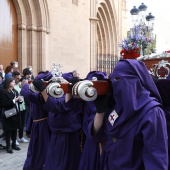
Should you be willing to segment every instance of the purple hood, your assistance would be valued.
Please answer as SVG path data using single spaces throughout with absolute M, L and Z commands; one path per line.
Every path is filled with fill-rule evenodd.
M 128 132 L 147 112 L 149 110 L 153 107 L 157 105 L 161 105 L 161 98 L 157 89 L 144 63 L 140 61 L 136 60 L 120 60 L 116 66 L 115 67 L 113 72 L 109 76 L 111 80 L 113 89 L 113 93 L 114 99 L 116 103 L 114 107 L 114 108 L 117 113 L 119 117 L 118 118 L 113 126 L 108 122 L 107 129 L 108 129 L 108 133 L 114 136 L 119 137 L 117 136 L 122 136 Z

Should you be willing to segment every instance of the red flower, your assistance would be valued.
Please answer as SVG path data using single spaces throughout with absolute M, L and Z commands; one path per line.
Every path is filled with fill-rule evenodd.
M 120 53 L 123 57 L 123 59 L 135 59 L 140 56 L 140 49 L 136 47 L 134 49 L 130 49 L 130 50 L 123 49 Z

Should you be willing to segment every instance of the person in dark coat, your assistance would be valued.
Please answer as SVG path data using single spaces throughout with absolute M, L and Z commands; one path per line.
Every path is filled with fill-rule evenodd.
M 27 123 L 26 128 L 27 135 L 30 135 L 30 140 L 28 149 L 27 153 L 27 157 L 24 164 L 23 170 L 43 170 L 44 165 L 45 163 L 48 146 L 49 146 L 50 136 L 51 135 L 47 120 L 48 116 L 48 112 L 43 109 L 45 102 L 41 94 L 42 93 L 36 93 L 29 90 L 29 85 L 25 79 L 23 79 L 22 82 L 22 87 L 20 94 L 25 97 L 23 98 L 29 99 L 30 103 L 30 112 Z
M 1 135 L 0 134 L 0 138 L 2 138 L 6 135 L 5 134 L 3 126 L 3 122 L 2 113 L 2 109 L 0 106 L 0 121 L 2 124 L 3 131 Z M 1 91 L 3 88 L 3 82 L 4 84 L 3 75 L 1 71 L 0 74 L 0 93 L 3 93 Z M 0 64 L 0 66 L 1 66 L 1 65 Z
M 15 81 L 12 77 L 7 77 L 9 78 L 5 79 L 4 85 L 0 95 L 0 105 L 4 111 L 11 109 L 14 107 L 16 108 L 17 114 L 7 118 L 3 114 L 3 126 L 5 133 L 6 145 L 6 149 L 8 153 L 13 153 L 12 149 L 16 150 L 20 150 L 20 149 L 16 144 L 17 129 L 20 128 L 20 115 L 19 104 L 22 103 L 22 99 L 19 95 L 17 91 L 14 89 Z M 12 147 L 11 149 L 10 142 L 12 139 Z
M 4 82 L 2 73 L 0 71 L 0 90 L 3 88 L 3 84 Z
M 168 139 L 165 115 L 164 111 L 162 109 L 161 98 L 157 89 L 144 63 L 136 60 L 120 60 L 109 77 L 113 88 L 112 98 L 114 99 L 112 106 L 108 106 L 108 100 L 107 96 L 101 96 L 96 99 L 95 104 L 97 110 L 93 121 L 89 122 L 89 131 L 96 140 L 102 140 L 102 144 L 104 148 L 105 159 L 104 160 L 103 170 L 121 170 L 125 169 L 132 170 L 168 170 Z
M 72 98 L 72 94 L 67 94 L 60 98 L 54 98 L 47 95 L 43 82 L 39 76 L 39 80 L 35 79 L 33 83 L 36 88 L 40 91 L 43 96 L 45 101 L 44 108 L 48 113 L 49 111 L 48 120 L 49 125 L 51 132 L 51 137 L 49 146 L 45 163 L 44 168 L 43 170 L 77 170 L 78 168 L 79 163 L 81 155 L 80 140 L 80 134 L 82 126 L 82 120 L 83 106 L 84 102 L 78 99 Z

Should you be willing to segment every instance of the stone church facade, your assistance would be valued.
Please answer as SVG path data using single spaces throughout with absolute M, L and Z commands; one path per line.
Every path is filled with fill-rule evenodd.
M 9 23 L 12 22 L 12 27 L 7 25 L 8 29 L 0 29 L 0 64 L 7 66 L 10 61 L 15 60 L 19 62 L 19 69 L 21 70 L 32 64 L 35 74 L 42 70 L 50 70 L 52 63 L 61 64 L 63 72 L 68 72 L 76 69 L 80 72 L 80 76 L 84 77 L 89 71 L 94 70 L 106 71 L 108 74 L 112 71 L 119 58 L 119 44 L 126 33 L 126 0 L 1 0 L 0 8 L 6 8 L 6 11 L 9 10 L 10 15 L 3 11 L 4 18 L 12 17 Z M 1 36 L 6 34 L 7 31 L 11 33 L 7 41 L 5 36 Z M 0 22 L 6 24 L 1 16 L 0 18 Z M 11 44 L 8 43 L 11 36 Z

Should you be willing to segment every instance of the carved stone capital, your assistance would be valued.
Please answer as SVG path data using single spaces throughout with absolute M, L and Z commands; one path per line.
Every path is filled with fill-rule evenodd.
M 99 19 L 94 17 L 90 17 L 89 20 L 92 21 L 97 21 L 95 22 L 99 21 Z
M 46 33 L 49 34 L 50 32 L 50 28 L 48 26 L 46 29 Z
M 20 24 L 18 24 L 18 29 L 21 30 L 25 30 L 26 29 L 26 25 L 22 23 Z
M 33 25 L 27 25 L 27 30 L 30 31 L 37 31 L 37 26 Z
M 46 27 L 42 26 L 38 26 L 37 29 L 38 32 L 46 32 Z

